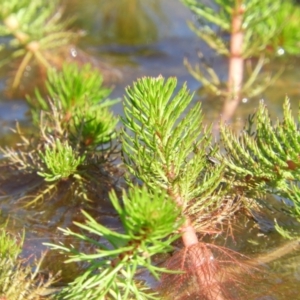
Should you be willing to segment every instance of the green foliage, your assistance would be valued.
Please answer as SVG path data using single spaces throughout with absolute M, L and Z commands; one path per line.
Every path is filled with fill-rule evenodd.
M 95 105 L 91 107 L 86 107 L 74 110 L 74 116 L 71 123 L 70 130 L 71 133 L 80 144 L 84 148 L 90 149 L 90 148 L 94 149 L 101 145 L 109 142 L 116 137 L 116 133 L 115 129 L 119 120 L 114 116 L 112 112 L 105 107 L 101 107 L 101 105 Z
M 292 201 L 292 205 L 287 205 L 287 210 L 299 220 L 300 205 L 299 178 L 299 157 L 300 145 L 299 126 L 294 120 L 288 99 L 286 99 L 283 108 L 283 120 L 273 125 L 264 104 L 260 103 L 257 113 L 249 117 L 247 125 L 240 135 L 236 136 L 229 126 L 222 125 L 220 130 L 222 142 L 225 152 L 221 153 L 215 149 L 208 151 L 211 145 L 210 133 L 201 133 L 201 111 L 198 102 L 187 114 L 186 109 L 191 101 L 191 97 L 183 86 L 173 98 L 172 95 L 176 86 L 176 80 L 170 79 L 165 82 L 163 78 L 144 78 L 139 80 L 131 87 L 127 89 L 127 96 L 124 103 L 125 116 L 122 120 L 126 129 L 122 135 L 124 159 L 129 172 L 153 190 L 160 189 L 165 190 L 189 216 L 201 215 L 201 222 L 196 225 L 198 229 L 202 227 L 207 214 L 212 214 L 214 206 L 224 207 L 226 202 L 215 196 L 221 181 L 227 181 L 231 187 L 230 196 L 235 192 L 251 199 L 259 199 L 258 195 L 272 193 Z M 208 157 L 216 157 L 219 161 L 215 170 L 209 163 Z M 223 172 L 225 166 L 225 175 Z
M 268 114 L 266 107 L 262 101 L 255 115 L 249 116 L 247 125 L 240 135 L 236 136 L 226 125 L 221 126 L 221 135 L 226 154 L 221 156 L 222 161 L 226 164 L 228 173 L 235 176 L 236 185 L 245 186 L 252 186 L 256 190 L 262 192 L 270 192 L 285 196 L 290 189 L 292 183 L 299 180 L 299 161 L 300 137 L 298 127 L 294 120 L 288 99 L 286 99 L 283 107 L 284 117 L 282 121 L 278 121 L 273 125 Z
M 41 299 L 41 295 L 45 293 L 50 285 L 54 283 L 55 277 L 51 276 L 46 280 L 40 275 L 39 275 L 41 264 L 45 255 L 42 256 L 40 260 L 35 263 L 35 271 L 33 271 L 32 266 L 26 265 L 19 257 L 23 244 L 24 236 L 19 238 L 10 235 L 5 227 L 1 227 L 0 230 L 0 299 L 19 300 L 36 300 Z
M 39 64 L 47 68 L 51 65 L 50 61 L 52 56 L 46 51 L 56 49 L 70 43 L 78 34 L 66 30 L 70 24 L 70 20 L 63 21 L 61 17 L 63 12 L 59 9 L 59 0 L 50 1 L 36 0 L 37 1 L 25 0 L 1 0 L 0 23 L 0 35 L 9 38 L 9 43 L 1 45 L 0 51 L 9 49 L 7 57 L 0 62 L 1 65 L 11 62 L 18 58 L 22 58 L 15 75 L 12 87 L 16 88 L 19 84 L 26 67 L 33 59 Z
M 248 68 L 248 78 L 243 84 L 242 93 L 252 97 L 259 94 L 275 80 L 280 74 L 280 72 L 272 78 L 269 76 L 258 76 L 265 64 L 269 63 L 270 59 L 277 55 L 282 55 L 284 52 L 290 54 L 299 54 L 299 31 L 297 25 L 298 16 L 300 10 L 291 1 L 273 0 L 250 0 L 246 1 L 228 0 L 215 0 L 215 5 L 208 5 L 200 1 L 194 0 L 183 0 L 181 1 L 194 12 L 198 19 L 199 26 L 189 22 L 189 27 L 219 55 L 224 55 L 230 58 L 234 57 L 237 53 L 230 53 L 230 40 L 224 34 L 233 34 L 233 20 L 239 13 L 242 18 L 242 24 L 243 44 L 241 56 L 245 60 L 255 57 L 259 58 L 255 66 Z M 224 87 L 222 80 L 214 69 L 201 58 L 200 64 L 193 66 L 185 59 L 185 64 L 190 73 L 206 87 L 212 93 L 218 95 L 227 96 L 227 91 Z M 237 11 L 238 5 L 242 5 L 241 11 Z M 254 83 L 259 81 L 259 85 Z
M 106 100 L 107 96 L 111 93 L 111 89 L 107 88 L 103 86 L 103 78 L 99 71 L 93 68 L 88 64 L 81 67 L 75 64 L 64 64 L 62 70 L 58 71 L 54 69 L 49 69 L 47 75 L 46 87 L 48 96 L 54 101 L 59 98 L 61 113 L 65 117 L 65 121 L 69 121 L 73 114 L 75 109 L 89 108 L 95 106 L 99 108 L 99 110 L 111 106 L 119 100 Z M 41 110 L 49 112 L 51 108 L 47 100 L 41 94 L 37 89 L 35 99 L 28 97 L 27 100 L 31 107 L 31 110 L 35 121 L 38 121 L 39 110 Z
M 40 117 L 41 110 L 47 114 L 56 114 L 56 118 L 50 127 L 56 127 L 52 131 L 59 127 L 60 135 L 67 130 L 70 142 L 78 144 L 83 150 L 88 148 L 94 150 L 100 145 L 107 143 L 116 137 L 115 129 L 119 119 L 110 112 L 109 107 L 120 101 L 106 99 L 111 92 L 111 89 L 103 87 L 103 81 L 102 76 L 97 70 L 92 69 L 90 65 L 85 65 L 81 68 L 74 64 L 65 64 L 60 72 L 53 69 L 48 71 L 48 75 L 46 83 L 48 97 L 50 97 L 50 101 L 37 90 L 35 99 L 28 97 L 27 99 L 30 105 L 34 123 L 38 124 L 41 122 Z
M 111 93 L 111 89 L 103 87 L 103 77 L 97 70 L 92 68 L 89 64 L 87 64 L 79 68 L 76 64 L 64 64 L 62 70 L 59 72 L 53 69 L 49 69 L 46 85 L 49 96 L 53 99 L 57 96 L 61 101 L 63 110 L 67 113 L 74 107 L 83 107 L 87 101 L 91 105 L 93 105 L 101 103 L 102 107 L 110 106 L 114 103 L 111 101 L 104 101 L 107 96 Z M 38 95 L 38 100 L 44 109 L 46 108 L 42 98 Z
M 76 174 L 78 167 L 83 164 L 85 160 L 85 156 L 78 156 L 72 148 L 67 142 L 62 143 L 57 139 L 53 144 L 45 146 L 45 151 L 39 151 L 39 154 L 43 163 L 44 163 L 46 167 L 45 170 L 41 169 L 37 174 L 44 178 L 47 182 L 55 181 L 59 179 L 66 179 L 70 176 Z
M 17 238 L 10 235 L 6 229 L 7 225 L 3 226 L 4 225 L 1 225 L 0 232 L 0 254 L 2 259 L 7 259 L 5 258 L 12 259 L 16 259 L 19 255 L 21 251 L 24 238 L 24 234 L 19 240 Z
M 154 191 L 158 189 L 165 190 L 188 215 L 202 215 L 203 220 L 211 212 L 211 208 L 221 199 L 215 194 L 222 178 L 223 166 L 213 167 L 206 158 L 209 151 L 211 155 L 218 149 L 209 149 L 211 141 L 211 135 L 210 130 L 203 130 L 200 103 L 196 103 L 194 107 L 187 111 L 192 99 L 185 85 L 173 96 L 177 83 L 176 78 L 170 78 L 166 80 L 161 77 L 156 78 L 141 78 L 131 87 L 127 88 L 127 95 L 124 102 L 124 110 L 125 116 L 122 120 L 125 127 L 122 136 L 122 148 L 126 166 L 131 174 L 143 181 L 144 184 Z
M 221 137 L 225 152 L 224 154 L 219 154 L 218 157 L 226 166 L 226 172 L 230 179 L 233 175 L 235 179 L 234 183 L 235 187 L 250 197 L 258 199 L 256 195 L 263 195 L 269 193 L 282 197 L 286 206 L 286 211 L 292 216 L 300 221 L 300 191 L 299 187 L 300 177 L 300 166 L 299 153 L 300 149 L 299 114 L 297 123 L 294 119 L 288 98 L 286 98 L 283 107 L 283 120 L 272 124 L 266 107 L 262 101 L 255 115 L 249 116 L 247 125 L 241 134 L 237 135 L 226 125 L 221 125 Z M 276 228 L 283 236 L 291 238 L 295 235 L 276 224 Z M 260 203 L 269 207 L 268 203 L 260 199 Z
M 171 234 L 177 231 L 182 222 L 180 218 L 180 213 L 172 200 L 164 193 L 158 192 L 150 193 L 144 188 L 133 187 L 127 194 L 123 192 L 123 204 L 121 205 L 114 192 L 110 192 L 110 198 L 114 207 L 119 215 L 124 229 L 124 233 L 120 233 L 103 226 L 85 212 L 86 224 L 75 223 L 83 232 L 77 233 L 67 229 L 61 229 L 66 236 L 72 236 L 83 242 L 90 244 L 94 248 L 93 253 L 85 253 L 77 251 L 74 247 L 70 246 L 49 244 L 51 248 L 61 251 L 69 256 L 68 262 L 76 262 L 88 265 L 87 269 L 64 289 L 59 297 L 63 299 L 92 299 L 103 300 L 109 298 L 122 300 L 131 299 L 158 299 L 156 294 L 148 291 L 148 288 L 135 278 L 136 273 L 142 268 L 146 268 L 157 280 L 161 272 L 168 272 L 167 269 L 153 265 L 151 261 L 152 256 L 159 253 L 164 253 L 172 249 L 171 243 L 179 236 Z M 104 238 L 107 242 L 98 242 L 99 237 Z M 88 233 L 92 233 L 94 237 L 89 237 Z
M 294 4 L 293 1 L 283 1 L 281 4 L 280 10 L 271 18 L 268 19 L 268 22 L 273 22 L 276 24 L 280 24 L 280 33 L 276 35 L 272 38 L 273 51 L 275 50 L 280 55 L 284 54 L 284 53 L 292 55 L 300 55 L 300 31 L 298 26 L 299 22 L 298 21 L 300 17 L 300 10 L 299 6 Z
M 115 128 L 118 122 L 118 118 L 113 115 L 109 110 L 109 106 L 115 104 L 119 100 L 106 100 L 104 99 L 111 90 L 102 87 L 102 75 L 97 71 L 92 69 L 89 65 L 85 66 L 81 69 L 76 65 L 65 65 L 61 72 L 50 70 L 48 74 L 48 79 L 46 83 L 47 88 L 48 98 L 43 96 L 37 91 L 37 99 L 28 98 L 34 122 L 39 128 L 38 136 L 33 139 L 29 139 L 24 136 L 19 127 L 17 127 L 16 131 L 24 142 L 17 153 L 11 149 L 2 149 L 2 152 L 9 157 L 23 169 L 34 170 L 39 169 L 41 165 L 41 157 L 46 158 L 48 164 L 50 157 L 55 153 L 46 147 L 48 152 L 46 155 L 43 144 L 46 142 L 53 148 L 56 140 L 65 140 L 68 145 L 73 148 L 72 152 L 84 153 L 88 151 L 95 153 L 99 147 L 116 137 L 116 133 Z M 36 151 L 40 148 L 44 150 Z
M 0 148 L 6 159 L 2 164 L 17 170 L 21 174 L 36 174 L 44 178 L 43 183 L 48 183 L 33 200 L 27 204 L 33 204 L 42 199 L 46 194 L 50 195 L 54 191 L 61 180 L 76 182 L 75 194 L 88 200 L 87 191 L 95 180 L 95 175 L 101 173 L 101 168 L 115 149 L 111 141 L 117 136 L 115 128 L 119 119 L 113 115 L 109 108 L 117 100 L 104 100 L 110 90 L 102 87 L 102 78 L 100 74 L 89 66 L 84 66 L 81 70 L 75 65 L 65 65 L 61 73 L 53 70 L 49 71 L 49 78 L 47 82 L 47 90 L 49 97 L 43 97 L 37 92 L 37 100 L 29 99 L 34 122 L 39 131 L 29 137 L 24 135 L 18 125 L 16 131 L 22 141 L 18 146 L 18 149 Z
M 63 40 L 58 40 L 63 36 L 61 31 L 66 27 L 66 23 L 62 23 L 60 20 L 61 16 L 61 12 L 56 15 L 53 14 L 57 12 L 57 10 L 59 3 L 57 0 L 51 1 L 51 3 L 46 3 L 41 0 L 34 1 L 34 2 L 26 0 L 14 0 L 10 1 L 4 0 L 2 3 L 0 16 L 3 21 L 0 28 L 0 34 L 2 35 L 13 36 L 16 32 L 24 34 L 24 40 L 15 40 L 19 36 L 16 36 L 14 40 L 11 41 L 11 45 L 20 46 L 22 42 L 38 41 L 42 38 L 48 38 L 45 40 L 50 40 L 63 43 L 66 42 Z M 52 34 L 61 32 L 61 35 L 55 36 L 55 40 Z M 48 47 L 54 44 L 47 44 Z M 43 26 L 47 24 L 47 27 Z
M 292 205 L 288 205 L 288 209 L 291 215 L 294 216 L 300 223 L 300 190 L 298 181 L 297 179 L 296 183 L 291 184 L 287 192 L 287 198 L 291 200 L 292 201 Z
M 198 28 L 189 21 L 189 25 L 193 31 L 220 55 L 230 55 L 228 42 L 214 31 L 212 24 L 217 26 L 218 30 L 231 34 L 232 18 L 235 13 L 236 6 L 241 2 L 243 3 L 243 22 L 242 27 L 244 30 L 243 58 L 247 58 L 259 55 L 260 51 L 265 51 L 266 48 L 270 46 L 271 41 L 282 29 L 279 25 L 272 21 L 281 8 L 281 0 L 265 0 L 261 1 L 257 0 L 242 1 L 232 0 L 215 0 L 217 7 L 213 7 L 196 0 L 182 0 L 182 2 L 190 8 L 198 17 L 200 27 Z

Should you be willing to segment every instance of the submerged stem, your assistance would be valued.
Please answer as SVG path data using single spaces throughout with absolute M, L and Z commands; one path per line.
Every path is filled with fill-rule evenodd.
M 235 9 L 233 10 L 232 17 L 231 29 L 230 52 L 229 64 L 228 79 L 228 96 L 224 104 L 222 118 L 224 121 L 228 121 L 232 116 L 240 101 L 244 69 L 244 60 L 242 51 L 243 47 L 244 34 L 242 29 L 244 10 L 242 0 L 237 0 Z
M 198 238 L 195 230 L 191 223 L 190 219 L 188 217 L 185 222 L 181 229 L 182 233 L 182 240 L 185 247 L 190 247 L 198 243 Z
M 194 274 L 198 283 L 202 287 L 207 287 L 210 289 L 207 293 L 207 300 L 225 300 L 220 283 L 217 278 L 217 272 L 213 264 L 207 264 L 212 268 L 207 268 L 206 272 L 202 272 L 204 271 L 203 265 L 208 263 L 205 262 L 205 257 L 209 257 L 213 258 L 213 254 L 210 249 L 206 248 L 198 247 L 199 241 L 197 236 L 196 231 L 189 217 L 187 215 L 186 220 L 180 229 L 182 233 L 182 240 L 184 245 L 187 250 Z M 174 197 L 174 201 L 180 206 L 184 203 L 183 199 L 178 195 Z M 195 247 L 196 251 L 193 250 Z
M 26 67 L 29 63 L 33 55 L 31 52 L 27 52 L 21 62 L 19 66 L 12 84 L 12 87 L 15 88 L 20 84 L 21 78 L 24 72 Z

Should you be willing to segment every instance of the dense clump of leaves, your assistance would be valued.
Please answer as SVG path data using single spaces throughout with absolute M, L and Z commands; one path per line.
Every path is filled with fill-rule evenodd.
M 74 115 L 71 121 L 70 127 L 70 131 L 73 136 L 72 140 L 76 141 L 83 148 L 91 150 L 95 150 L 99 145 L 103 145 L 108 143 L 116 137 L 116 131 L 115 129 L 119 120 L 107 107 L 102 107 L 100 103 L 100 105 L 89 106 L 87 103 L 84 107 L 78 108 L 74 111 Z M 77 139 L 73 137 L 77 137 Z
M 229 127 L 225 125 L 221 126 L 221 132 L 222 142 L 227 153 L 221 156 L 222 160 L 226 165 L 230 174 L 234 175 L 238 184 L 245 185 L 252 185 L 256 190 L 283 194 L 289 190 L 292 183 L 299 180 L 299 161 L 300 137 L 297 123 L 294 120 L 288 99 L 286 100 L 283 107 L 284 117 L 282 121 L 278 120 L 274 126 L 268 114 L 268 110 L 263 102 L 260 103 L 259 108 L 256 113 L 248 118 L 248 122 L 245 128 L 239 135 L 235 135 Z
M 75 64 L 64 64 L 61 71 L 57 71 L 54 69 L 49 69 L 47 73 L 46 90 L 46 94 L 51 100 L 59 99 L 61 105 L 62 113 L 68 121 L 76 109 L 85 107 L 86 105 L 91 106 L 98 105 L 99 108 L 102 108 L 111 106 L 119 100 L 108 100 L 107 98 L 111 92 L 111 89 L 103 86 L 103 78 L 101 74 L 98 70 L 92 68 L 91 65 L 87 64 L 80 68 Z M 30 105 L 33 116 L 38 115 L 39 110 L 50 111 L 50 106 L 44 96 L 36 89 L 36 98 L 28 97 L 27 99 Z
M 40 120 L 40 112 L 42 111 L 47 114 L 51 113 L 55 110 L 59 109 L 58 114 L 58 120 L 60 129 L 67 133 L 69 140 L 85 149 L 95 150 L 99 145 L 107 143 L 115 137 L 115 128 L 119 120 L 110 112 L 109 108 L 120 100 L 110 100 L 106 97 L 111 93 L 111 89 L 104 87 L 102 76 L 97 70 L 92 69 L 90 65 L 86 65 L 81 68 L 74 64 L 65 64 L 60 72 L 53 70 L 48 70 L 48 78 L 46 82 L 47 93 L 52 102 L 48 100 L 36 90 L 36 99 L 28 98 L 34 122 L 39 124 Z
M 135 187 L 127 193 L 123 192 L 123 204 L 120 204 L 115 192 L 110 192 L 110 199 L 122 222 L 124 233 L 112 230 L 100 224 L 85 212 L 86 224 L 74 223 L 83 230 L 80 234 L 67 229 L 61 229 L 66 236 L 72 236 L 92 246 L 94 253 L 86 253 L 80 252 L 71 246 L 50 244 L 51 248 L 61 251 L 69 256 L 67 262 L 81 262 L 88 266 L 86 270 L 65 288 L 61 293 L 60 299 L 78 299 L 82 300 L 93 299 L 105 299 L 109 296 L 113 299 L 159 299 L 155 293 L 148 291 L 149 289 L 134 277 L 141 267 L 147 269 L 157 280 L 161 272 L 171 272 L 164 268 L 153 265 L 151 259 L 155 254 L 169 252 L 172 248 L 171 243 L 179 237 L 174 234 L 182 223 L 179 212 L 175 204 L 165 192 L 159 192 L 149 193 L 146 188 Z
M 192 98 L 185 85 L 175 93 L 177 82 L 174 78 L 165 79 L 161 76 L 157 78 L 143 78 L 134 83 L 132 87 L 127 88 L 127 95 L 124 102 L 124 116 L 122 120 L 125 127 L 122 134 L 122 148 L 126 167 L 132 175 L 142 181 L 152 192 L 162 190 L 167 192 L 185 218 L 185 222 L 180 229 L 182 235 L 183 249 L 174 260 L 170 258 L 172 269 L 183 270 L 184 276 L 176 275 L 171 279 L 174 286 L 180 285 L 182 278 L 191 283 L 195 280 L 201 292 L 195 288 L 197 296 L 212 300 L 221 295 L 221 299 L 230 299 L 230 293 L 219 279 L 219 259 L 214 260 L 211 248 L 199 241 L 195 231 L 206 233 L 222 224 L 235 212 L 240 208 L 241 202 L 239 196 L 231 195 L 227 198 L 223 196 L 228 187 L 222 184 L 224 167 L 222 164 L 212 164 L 210 160 L 218 151 L 217 147 L 212 145 L 210 128 L 203 128 L 201 106 L 197 103 L 189 109 Z M 170 277 L 166 276 L 163 285 L 168 284 Z M 190 292 L 186 292 L 185 296 L 187 300 Z M 191 299 L 196 296 L 193 292 Z
M 122 120 L 125 127 L 122 137 L 122 146 L 125 164 L 132 175 L 142 180 L 144 184 L 153 190 L 159 189 L 167 191 L 174 199 L 183 211 L 190 215 L 198 216 L 204 220 L 208 212 L 217 204 L 221 197 L 216 195 L 222 176 L 223 169 L 221 165 L 214 167 L 207 159 L 208 151 L 212 156 L 218 148 L 208 149 L 211 145 L 211 134 L 209 129 L 203 131 L 200 102 L 188 111 L 188 107 L 191 103 L 192 98 L 185 85 L 173 96 L 177 82 L 175 78 L 170 78 L 166 80 L 161 77 L 156 78 L 141 78 L 131 87 L 127 89 L 124 105 L 125 116 Z M 198 227 L 202 227 L 200 221 Z
M 221 126 L 221 138 L 226 152 L 223 154 L 219 154 L 219 158 L 226 166 L 227 174 L 235 177 L 235 186 L 248 195 L 252 195 L 271 193 L 292 200 L 293 205 L 289 206 L 290 212 L 299 219 L 300 203 L 299 198 L 300 162 L 299 158 L 300 144 L 299 124 L 294 119 L 288 98 L 286 98 L 283 107 L 283 120 L 279 120 L 273 125 L 265 105 L 262 101 L 256 113 L 248 118 L 248 122 L 244 130 L 238 135 L 234 134 L 232 130 L 226 125 Z
M 192 99 L 185 85 L 173 96 L 177 82 L 172 78 L 166 80 L 161 77 L 156 78 L 144 78 L 134 83 L 133 87 L 127 89 L 127 96 L 125 100 L 125 116 L 123 120 L 125 127 L 122 137 L 124 161 L 131 174 L 143 181 L 145 187 L 141 189 L 127 181 L 131 188 L 128 195 L 123 194 L 123 205 L 120 205 L 114 192 L 109 196 L 122 222 L 124 233 L 115 232 L 99 224 L 91 217 L 85 213 L 87 224 L 75 224 L 85 231 L 79 234 L 68 230 L 63 230 L 64 234 L 72 236 L 93 245 L 93 254 L 82 253 L 70 246 L 62 245 L 51 245 L 52 248 L 60 250 L 69 255 L 69 262 L 81 262 L 88 266 L 84 273 L 73 281 L 62 292 L 63 299 L 103 299 L 110 297 L 117 299 L 156 299 L 157 295 L 146 292 L 146 288 L 136 281 L 134 277 L 141 267 L 148 270 L 157 280 L 160 272 L 177 272 L 176 268 L 171 271 L 151 265 L 151 256 L 173 250 L 170 243 L 179 238 L 176 233 L 182 232 L 188 217 L 194 215 L 195 225 L 199 230 L 212 226 L 215 219 L 222 223 L 222 198 L 219 193 L 224 166 L 211 164 L 207 158 L 207 153 L 213 155 L 218 148 L 211 148 L 211 139 L 209 131 L 201 132 L 202 118 L 200 103 L 187 112 Z M 202 270 L 196 263 L 201 261 L 202 250 L 197 251 L 187 251 L 182 260 L 183 265 L 185 259 L 193 261 L 196 277 L 210 285 L 212 280 L 204 278 Z M 109 243 L 109 247 L 95 238 L 90 238 L 88 232 L 103 238 Z M 212 295 L 219 290 L 220 283 L 216 281 Z M 199 245 L 195 244 L 193 249 Z
M 105 100 L 111 89 L 103 88 L 101 74 L 88 65 L 80 69 L 75 65 L 65 65 L 61 72 L 50 70 L 48 74 L 48 79 L 46 83 L 48 96 L 42 96 L 37 90 L 36 99 L 28 99 L 31 106 L 33 120 L 38 128 L 38 132 L 31 136 L 24 135 L 18 125 L 16 131 L 22 141 L 18 146 L 18 149 L 2 148 L 2 152 L 6 158 L 1 164 L 14 168 L 21 174 L 35 174 L 43 178 L 45 186 L 37 197 L 28 203 L 32 204 L 44 198 L 45 194 L 55 190 L 56 186 L 61 180 L 65 181 L 72 180 L 82 192 L 75 192 L 87 199 L 87 190 L 85 186 L 94 181 L 95 170 L 101 173 L 101 167 L 108 159 L 114 148 L 112 141 L 116 136 L 116 127 L 118 120 L 109 109 L 117 100 Z
M 113 102 L 107 101 L 105 102 L 106 97 L 111 93 L 111 89 L 103 86 L 103 79 L 102 75 L 88 64 L 87 64 L 80 68 L 75 64 L 64 64 L 60 73 L 53 69 L 48 70 L 46 86 L 49 97 L 53 99 L 59 98 L 61 102 L 62 108 L 66 114 L 71 113 L 73 108 L 79 107 L 83 107 L 87 101 L 91 105 L 99 104 L 100 103 L 104 106 L 108 106 L 113 104 Z M 36 93 L 36 101 L 31 100 L 32 105 L 35 110 L 39 108 L 45 110 L 49 110 L 49 106 L 45 100 L 37 90 Z
M 169 262 L 172 271 L 153 265 L 151 259 L 154 255 L 174 250 L 171 244 L 183 234 L 189 217 L 198 231 L 206 232 L 215 224 L 220 224 L 240 208 L 239 198 L 232 195 L 235 190 L 249 198 L 261 193 L 274 193 L 290 199 L 295 203 L 289 208 L 291 213 L 299 217 L 299 192 L 298 188 L 299 168 L 299 137 L 298 126 L 293 119 L 288 100 L 284 103 L 284 119 L 273 125 L 262 102 L 256 114 L 249 117 L 248 124 L 240 136 L 235 136 L 227 126 L 221 126 L 222 143 L 225 151 L 221 154 L 217 146 L 212 145 L 210 128 L 203 130 L 200 102 L 190 109 L 192 98 L 185 85 L 175 93 L 177 82 L 174 78 L 167 79 L 159 78 L 141 78 L 127 89 L 124 107 L 122 146 L 124 162 L 131 175 L 144 183 L 144 189 L 136 186 L 128 180 L 131 187 L 127 195 L 124 191 L 122 205 L 113 191 L 109 196 L 123 226 L 122 232 L 105 227 L 85 212 L 86 224 L 75 223 L 83 231 L 79 233 L 66 229 L 61 229 L 66 236 L 71 236 L 92 247 L 92 253 L 81 252 L 71 245 L 49 245 L 69 256 L 68 262 L 78 262 L 86 268 L 83 273 L 65 287 L 59 295 L 63 299 L 155 299 L 159 299 L 158 294 L 154 293 L 141 281 L 135 277 L 141 269 L 147 270 L 158 280 L 160 273 L 183 271 L 184 275 L 172 277 L 172 282 L 196 278 L 199 286 L 205 290 L 198 290 L 191 296 L 202 295 L 211 299 L 220 293 L 229 299 L 223 278 L 230 273 L 222 269 L 222 262 L 213 256 L 213 252 L 218 253 L 237 264 L 232 253 L 223 249 L 219 251 L 204 243 L 194 243 L 180 251 Z M 41 113 L 39 138 L 32 141 L 23 137 L 24 148 L 28 151 L 2 150 L 21 172 L 36 172 L 49 186 L 45 189 L 47 193 L 55 188 L 58 181 L 79 180 L 83 192 L 79 196 L 88 198 L 84 184 L 98 180 L 98 172 L 89 177 L 90 168 L 99 169 L 99 161 L 92 160 L 99 143 L 107 142 L 113 129 L 105 136 L 110 124 L 101 124 L 100 104 L 91 103 L 90 111 L 81 98 L 78 107 L 69 100 L 60 101 L 59 95 L 75 95 L 59 89 L 52 93 L 53 100 L 47 102 L 40 97 L 38 101 L 46 109 Z M 223 197 L 229 185 L 234 185 L 227 197 Z M 99 136 L 91 140 L 89 133 L 98 132 Z
M 58 139 L 50 146 L 46 145 L 44 151 L 39 151 L 40 156 L 42 160 L 46 167 L 47 168 L 43 169 L 36 173 L 46 179 L 44 181 L 55 181 L 59 179 L 66 179 L 70 176 L 76 174 L 78 167 L 83 164 L 85 160 L 85 156 L 77 156 L 71 146 L 66 143 L 61 143 Z

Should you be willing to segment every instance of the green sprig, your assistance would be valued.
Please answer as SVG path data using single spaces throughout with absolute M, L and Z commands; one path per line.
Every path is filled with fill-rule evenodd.
M 86 218 L 86 224 L 74 223 L 83 230 L 80 234 L 67 229 L 60 229 L 67 236 L 72 236 L 93 246 L 95 250 L 91 254 L 80 252 L 73 247 L 59 245 L 47 244 L 52 248 L 68 254 L 69 258 L 66 262 L 87 262 L 88 266 L 84 273 L 68 285 L 62 292 L 63 299 L 105 299 L 109 297 L 122 300 L 131 299 L 159 299 L 155 293 L 149 291 L 148 287 L 135 279 L 135 275 L 141 267 L 147 269 L 157 280 L 161 272 L 172 272 L 164 268 L 153 265 L 151 259 L 153 255 L 166 252 L 172 249 L 171 243 L 179 236 L 174 234 L 182 223 L 178 209 L 172 200 L 164 193 L 158 192 L 153 194 L 148 192 L 147 189 L 135 187 L 127 193 L 123 192 L 123 204 L 120 204 L 115 192 L 110 192 L 110 199 L 120 217 L 124 230 L 124 234 L 114 231 L 100 224 L 84 211 L 83 213 Z M 108 243 L 99 242 L 98 237 L 104 238 Z M 88 236 L 93 233 L 93 238 Z
M 106 99 L 112 90 L 103 86 L 103 78 L 101 73 L 87 64 L 80 68 L 75 64 L 64 64 L 62 70 L 58 71 L 53 69 L 48 70 L 47 75 L 46 87 L 48 96 L 54 101 L 59 100 L 62 110 L 61 114 L 65 116 L 65 121 L 68 121 L 74 113 L 74 110 L 89 107 L 97 106 L 99 110 L 113 105 L 120 100 L 110 100 Z M 50 106 L 47 100 L 41 94 L 37 89 L 35 98 L 29 97 L 26 99 L 31 107 L 31 111 L 35 121 L 38 122 L 38 119 L 40 110 L 46 111 L 50 111 Z
M 77 168 L 84 163 L 85 159 L 85 155 L 79 156 L 67 142 L 61 144 L 60 140 L 56 140 L 52 145 L 45 145 L 45 151 L 39 151 L 40 156 L 45 165 L 45 169 L 36 173 L 49 182 L 54 181 L 61 179 L 66 179 L 72 175 L 77 174 Z
M 273 193 L 283 197 L 292 200 L 293 204 L 289 209 L 292 214 L 299 217 L 299 197 L 300 163 L 299 155 L 300 147 L 300 141 L 299 126 L 294 119 L 288 98 L 286 98 L 283 107 L 283 120 L 272 124 L 267 108 L 262 101 L 255 115 L 249 117 L 247 125 L 240 135 L 236 135 L 228 126 L 222 125 L 220 129 L 222 142 L 226 151 L 224 154 L 219 154 L 219 158 L 226 164 L 227 175 L 235 177 L 235 186 L 243 189 L 245 193 L 253 194 L 258 193 L 264 194 L 269 193 Z
M 189 215 L 201 215 L 210 210 L 212 193 L 216 192 L 218 186 L 221 180 L 223 168 L 222 164 L 213 166 L 207 161 L 207 153 L 217 149 L 209 149 L 211 141 L 210 130 L 203 130 L 202 121 L 202 115 L 200 103 L 196 103 L 194 107 L 187 111 L 192 99 L 185 85 L 173 96 L 177 83 L 176 78 L 170 78 L 166 80 L 161 77 L 156 78 L 141 78 L 131 87 L 127 88 L 127 95 L 124 102 L 124 111 L 125 115 L 122 120 L 125 127 L 122 134 L 122 148 L 126 166 L 131 174 L 143 181 L 143 183 L 154 191 L 158 189 L 167 191 L 175 201 L 180 198 L 177 204 Z M 219 201 L 217 196 L 213 201 Z

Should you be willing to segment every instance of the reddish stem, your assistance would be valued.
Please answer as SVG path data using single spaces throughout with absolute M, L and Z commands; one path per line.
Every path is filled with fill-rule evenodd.
M 190 221 L 189 217 L 186 217 L 186 221 L 185 222 L 182 226 L 181 228 L 182 236 L 183 243 L 185 247 L 190 247 L 198 243 L 198 238 L 195 230 Z M 169 192 L 170 195 L 176 203 L 179 208 L 183 209 L 183 206 L 184 202 L 182 198 L 179 194 L 174 194 L 170 189 Z
M 185 247 L 190 247 L 198 243 L 198 238 L 195 230 L 191 223 L 189 218 L 187 218 L 185 223 L 184 224 L 181 228 L 182 236 L 182 240 Z
M 197 235 L 195 229 L 192 224 L 190 218 L 186 215 L 186 220 L 181 228 L 183 245 L 187 248 L 197 280 L 200 286 L 205 287 L 209 287 L 210 290 L 207 296 L 207 300 L 224 300 L 224 299 L 221 287 L 215 275 L 216 275 L 214 269 L 208 270 L 209 276 L 203 272 L 203 265 L 204 263 L 203 258 L 207 257 L 207 250 L 209 253 L 209 257 L 213 257 L 212 252 L 208 249 L 206 249 L 206 253 L 203 248 L 198 248 L 197 245 L 199 243 Z M 173 198 L 179 207 L 182 207 L 183 203 L 182 199 L 178 194 L 175 198 L 173 194 Z M 197 247 L 197 251 L 193 251 L 193 247 Z
M 235 9 L 233 10 L 232 17 L 231 29 L 230 52 L 229 64 L 228 79 L 228 97 L 224 105 L 223 110 L 222 119 L 227 122 L 232 116 L 238 105 L 240 100 L 243 78 L 244 68 L 244 64 L 243 51 L 242 53 L 244 35 L 242 27 L 243 21 L 244 9 L 243 0 L 237 0 Z

